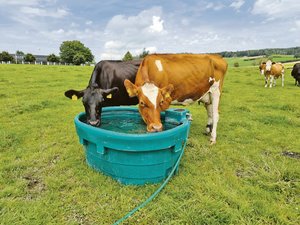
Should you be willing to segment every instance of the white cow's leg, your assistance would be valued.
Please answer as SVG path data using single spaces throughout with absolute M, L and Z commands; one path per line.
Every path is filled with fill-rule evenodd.
M 206 134 L 210 134 L 212 132 L 213 122 L 213 105 L 211 104 L 205 104 L 205 106 L 207 113 L 208 118 L 206 128 Z
M 199 101 L 203 103 L 204 103 L 205 108 L 206 108 L 208 119 L 206 127 L 205 132 L 208 136 L 209 132 L 210 134 L 212 130 L 213 120 L 213 110 L 211 98 L 211 92 L 210 94 L 209 92 L 205 94 Z
M 269 77 L 265 76 L 265 87 L 269 86 L 268 85 L 268 83 Z
M 282 87 L 284 87 L 284 75 L 283 73 L 281 77 L 282 81 Z
M 276 80 L 278 79 L 274 78 L 273 83 L 274 88 L 276 85 Z
M 272 75 L 270 75 L 270 86 L 268 87 L 272 88 L 272 85 L 274 81 L 274 76 Z
M 220 92 L 219 87 L 215 89 L 211 92 L 212 102 L 212 117 L 213 125 L 211 135 L 211 140 L 210 138 L 211 144 L 215 144 L 216 143 L 217 131 L 217 125 L 219 118 L 219 112 L 218 110 L 220 98 Z

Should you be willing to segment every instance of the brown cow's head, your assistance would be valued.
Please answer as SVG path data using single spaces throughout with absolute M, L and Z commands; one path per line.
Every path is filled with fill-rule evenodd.
M 261 75 L 264 75 L 266 71 L 266 63 L 264 62 L 260 64 L 259 68 Z
M 90 85 L 85 89 L 80 91 L 73 90 L 69 90 L 65 92 L 65 96 L 71 99 L 78 99 L 82 97 L 82 101 L 85 108 L 87 123 L 93 126 L 100 126 L 101 122 L 101 115 L 102 107 L 105 106 L 106 99 L 109 95 L 114 93 L 118 91 L 118 87 L 114 87 L 110 89 L 100 89 L 97 84 L 94 83 Z
M 160 117 L 160 112 L 168 109 L 171 103 L 172 99 L 170 95 L 174 89 L 172 84 L 167 85 L 167 86 L 162 88 L 158 88 L 154 83 L 148 82 L 145 83 L 141 86 L 137 86 L 131 82 L 127 79 L 123 82 L 130 97 L 138 96 L 139 101 L 139 111 L 144 121 L 147 125 L 147 132 L 155 132 L 162 131 L 163 128 Z

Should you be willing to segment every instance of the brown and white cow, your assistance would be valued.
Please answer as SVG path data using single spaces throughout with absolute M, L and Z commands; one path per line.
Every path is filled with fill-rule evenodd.
M 139 102 L 139 111 L 144 121 L 147 125 L 147 132 L 153 132 L 162 131 L 163 127 L 161 121 L 160 112 L 165 110 L 169 107 L 171 103 L 183 103 L 193 101 L 198 101 L 203 102 L 207 111 L 208 119 L 206 130 L 209 134 L 211 131 L 211 142 L 213 145 L 216 141 L 216 133 L 219 116 L 218 107 L 225 74 L 227 70 L 227 64 L 225 60 L 218 55 L 198 54 L 153 54 L 145 57 L 138 70 L 134 84 L 128 80 L 124 80 L 124 84 L 130 97 L 138 96 Z
M 267 87 L 269 81 L 269 87 L 276 86 L 276 78 L 277 80 L 280 76 L 282 80 L 282 87 L 284 87 L 284 68 L 283 64 L 279 63 L 275 63 L 270 60 L 266 61 L 268 62 L 263 62 L 259 67 L 261 74 L 265 76 L 265 87 Z

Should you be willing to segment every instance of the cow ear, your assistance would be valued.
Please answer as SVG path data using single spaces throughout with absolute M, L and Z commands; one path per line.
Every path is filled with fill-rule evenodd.
M 137 96 L 138 92 L 137 90 L 138 90 L 137 86 L 133 84 L 130 80 L 126 79 L 124 82 L 124 85 L 127 91 L 129 96 L 132 97 L 133 97 Z
M 117 87 L 112 87 L 114 88 L 102 90 L 103 97 L 108 98 L 112 98 L 112 94 L 113 94 L 119 91 L 119 88 Z
M 174 90 L 174 86 L 171 84 L 170 84 L 165 87 L 161 89 L 161 92 L 163 96 L 165 99 L 170 98 L 172 97 L 170 96 L 171 94 Z
M 69 90 L 64 93 L 66 97 L 67 97 L 73 100 L 76 100 L 82 97 L 83 97 L 84 93 L 85 90 L 79 91 L 73 90 Z

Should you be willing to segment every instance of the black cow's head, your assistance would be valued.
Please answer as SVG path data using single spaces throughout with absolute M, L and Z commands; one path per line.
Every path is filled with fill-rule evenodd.
M 93 83 L 95 84 L 89 85 L 86 89 L 79 91 L 73 90 L 69 90 L 65 92 L 65 96 L 71 99 L 77 99 L 82 97 L 82 101 L 85 108 L 87 123 L 93 126 L 100 126 L 101 122 L 101 115 L 102 107 L 105 106 L 105 102 L 107 101 L 107 98 L 110 98 L 112 94 L 118 91 L 119 90 L 116 86 L 110 89 L 100 89 L 97 84 Z

